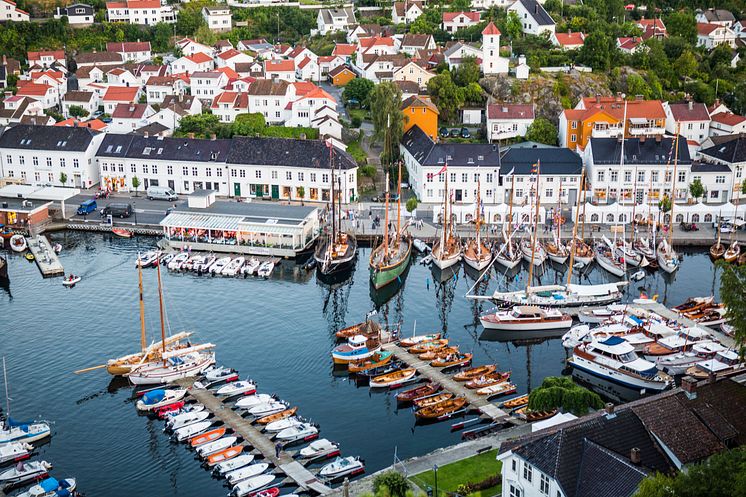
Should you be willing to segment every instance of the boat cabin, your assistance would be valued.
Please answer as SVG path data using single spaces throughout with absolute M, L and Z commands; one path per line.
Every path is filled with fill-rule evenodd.
M 596 362 L 599 362 L 608 367 L 615 368 L 628 373 L 648 377 L 653 377 L 659 372 L 653 363 L 638 357 L 634 350 L 633 346 L 627 342 L 624 338 L 613 336 L 601 341 L 596 341 L 587 345 L 585 349 L 587 353 L 597 356 Z

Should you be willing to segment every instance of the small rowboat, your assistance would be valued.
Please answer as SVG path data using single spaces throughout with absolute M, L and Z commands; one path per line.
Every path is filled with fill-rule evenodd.
M 130 233 L 130 231 L 123 228 L 113 228 L 112 231 L 113 234 L 124 238 L 130 238 L 133 236 L 131 231 Z
M 460 410 L 466 406 L 467 400 L 462 397 L 457 397 L 423 408 L 415 412 L 415 417 L 422 419 L 435 419 L 452 414 Z
M 513 413 L 529 422 L 533 422 L 542 420 L 547 419 L 553 416 L 557 413 L 557 409 L 553 409 L 545 411 L 533 411 L 529 410 L 527 406 L 524 407 L 517 410 Z
M 208 457 L 206 462 L 208 466 L 212 467 L 220 463 L 231 459 L 240 455 L 244 448 L 244 445 L 237 445 L 222 450 L 212 454 Z
M 361 322 L 353 325 L 339 330 L 335 334 L 336 338 L 340 340 L 345 340 L 353 336 L 365 333 L 368 322 Z
M 239 482 L 234 486 L 231 495 L 238 497 L 248 496 L 259 491 L 264 489 L 270 485 L 276 478 L 274 475 L 262 474 Z
M 63 286 L 70 287 L 74 286 L 76 283 L 80 282 L 82 278 L 79 276 L 70 275 L 69 277 L 64 278 L 62 282 Z
M 160 408 L 153 410 L 160 419 L 164 419 L 170 415 L 168 414 L 176 413 L 180 412 L 185 406 L 185 401 L 179 401 Z
M 409 348 L 408 352 L 415 355 L 422 354 L 429 351 L 443 348 L 448 345 L 448 339 L 437 339 L 439 340 L 426 341 Z
M 434 360 L 429 364 L 433 367 L 437 367 L 441 368 L 458 366 L 465 365 L 471 362 L 473 354 L 469 353 L 465 353 L 463 354 L 455 354 L 451 356 Z
M 393 361 L 385 365 L 377 368 L 370 369 L 357 373 L 357 378 L 360 380 L 369 379 L 373 378 L 397 371 L 404 367 L 403 363 L 397 361 Z
M 265 490 L 260 491 L 250 494 L 249 497 L 278 497 L 280 493 L 280 487 L 273 487 Z
M 227 429 L 226 427 L 222 427 L 201 434 L 191 439 L 190 443 L 191 447 L 197 447 L 204 444 L 218 439 L 222 437 L 226 433 Z
M 392 352 L 388 351 L 380 351 L 364 361 L 353 362 L 348 364 L 348 371 L 351 373 L 357 373 L 377 368 L 388 364 L 394 357 Z
M 404 339 L 400 340 L 399 344 L 401 347 L 408 348 L 416 345 L 421 343 L 421 342 L 437 340 L 441 338 L 441 333 L 435 333 L 431 334 L 414 336 Z
M 239 440 L 236 436 L 228 436 L 203 445 L 198 447 L 196 450 L 199 456 L 203 459 L 205 459 L 209 456 L 232 446 Z
M 502 382 L 482 388 L 477 390 L 477 394 L 487 396 L 494 397 L 500 395 L 504 395 L 516 392 L 516 387 L 514 384 L 507 382 Z
M 231 485 L 247 479 L 264 473 L 269 467 L 269 463 L 255 463 L 230 472 L 225 475 L 226 478 Z
M 508 409 L 513 409 L 521 407 L 527 405 L 529 400 L 529 395 L 525 394 L 520 396 L 509 399 L 503 402 L 500 407 Z
M 473 380 L 466 383 L 465 386 L 470 389 L 477 389 L 486 387 L 507 381 L 510 379 L 511 372 L 495 372 L 476 378 Z
M 459 350 L 458 346 L 453 346 L 451 347 L 447 347 L 440 349 L 432 350 L 419 355 L 417 356 L 422 360 L 427 361 L 431 361 L 440 358 L 445 357 L 451 354 L 458 354 Z
M 417 409 L 428 407 L 453 398 L 455 395 L 449 391 L 442 393 L 416 399 L 412 402 Z
M 397 401 L 402 402 L 410 402 L 418 398 L 431 395 L 441 390 L 442 386 L 438 384 L 429 383 L 417 387 L 400 392 L 396 397 Z
M 293 416 L 297 411 L 298 407 L 294 407 L 260 418 L 256 422 L 260 424 L 264 425 Z
M 475 379 L 492 373 L 496 371 L 496 365 L 485 365 L 468 369 L 458 373 L 453 376 L 453 380 L 463 382 Z
M 416 375 L 417 371 L 415 368 L 406 368 L 408 369 L 403 369 L 375 377 L 370 380 L 370 388 L 376 388 L 393 387 L 411 379 Z

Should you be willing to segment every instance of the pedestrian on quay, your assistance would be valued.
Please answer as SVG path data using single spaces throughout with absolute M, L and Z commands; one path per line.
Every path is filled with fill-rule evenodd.
M 276 442 L 275 448 L 276 458 L 278 458 L 280 457 L 280 453 L 282 449 L 282 445 L 279 441 L 277 444 Z

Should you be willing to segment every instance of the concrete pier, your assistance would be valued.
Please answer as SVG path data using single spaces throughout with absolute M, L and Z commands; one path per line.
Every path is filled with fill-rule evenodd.
M 321 495 L 329 494 L 333 490 L 322 482 L 312 473 L 301 464 L 295 460 L 286 451 L 281 451 L 279 457 L 276 456 L 274 443 L 248 420 L 242 417 L 219 399 L 210 390 L 189 388 L 189 396 L 204 405 L 206 409 L 223 422 L 225 426 L 230 428 L 256 450 L 262 454 L 266 460 L 272 464 L 304 490 L 309 490 Z M 192 379 L 176 382 L 184 387 L 191 387 Z
M 54 251 L 47 237 L 42 235 L 38 235 L 35 237 L 27 237 L 26 240 L 29 249 L 34 256 L 37 265 L 44 278 L 49 277 L 64 275 L 64 269 L 57 255 Z
M 432 382 L 440 384 L 445 390 L 467 399 L 470 406 L 478 410 L 484 415 L 497 422 L 508 422 L 519 425 L 522 421 L 516 418 L 512 417 L 506 412 L 489 402 L 485 396 L 478 395 L 475 390 L 466 388 L 464 383 L 455 381 L 452 377 L 443 373 L 441 369 L 430 366 L 429 362 L 421 360 L 415 355 L 411 354 L 401 347 L 394 343 L 383 344 L 383 349 L 391 352 L 399 359 L 404 362 L 410 367 L 416 369 L 420 375 L 426 377 Z

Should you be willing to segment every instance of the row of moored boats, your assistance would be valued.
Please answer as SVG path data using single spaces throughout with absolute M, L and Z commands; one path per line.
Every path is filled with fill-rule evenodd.
M 193 254 L 188 251 L 162 253 L 153 249 L 138 256 L 137 262 L 144 267 L 153 267 L 159 264 L 174 272 L 192 272 L 203 275 L 234 277 L 240 276 L 247 277 L 252 275 L 264 278 L 270 277 L 276 265 L 274 260 L 261 260 L 254 256 L 243 257 L 218 256 L 208 253 L 197 253 Z

